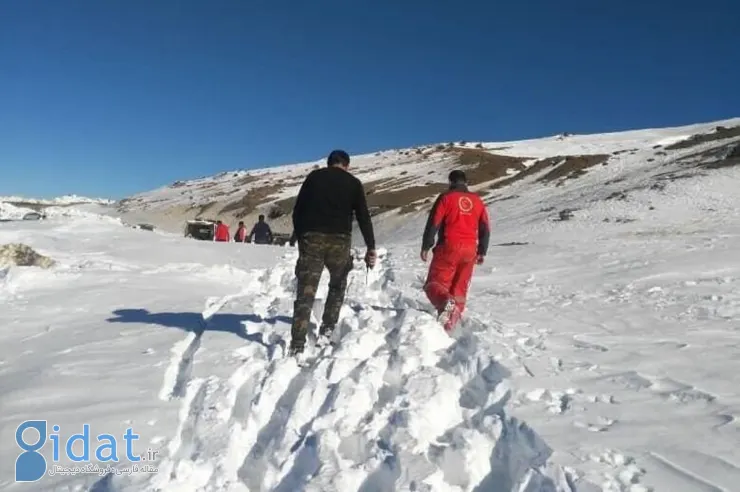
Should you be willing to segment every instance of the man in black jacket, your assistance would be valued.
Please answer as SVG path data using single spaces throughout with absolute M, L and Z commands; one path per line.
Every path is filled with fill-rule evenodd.
M 253 227 L 249 235 L 249 241 L 258 244 L 272 244 L 273 240 L 273 237 L 271 229 L 265 221 L 265 215 L 258 215 L 258 221 Z
M 374 233 L 362 182 L 348 171 L 350 159 L 346 151 L 334 150 L 328 156 L 326 168 L 314 170 L 307 176 L 298 194 L 292 216 L 295 236 L 298 242 L 299 256 L 295 270 L 297 281 L 297 293 L 295 302 L 289 354 L 294 356 L 303 352 L 316 291 L 325 266 L 330 273 L 329 288 L 319 335 L 328 338 L 336 325 L 347 287 L 347 277 L 353 266 L 351 251 L 351 238 L 353 214 L 356 218 L 367 248 L 365 261 L 368 268 L 373 268 L 376 258 Z

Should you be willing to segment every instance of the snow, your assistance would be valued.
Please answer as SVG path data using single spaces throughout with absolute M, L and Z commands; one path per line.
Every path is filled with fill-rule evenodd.
M 488 149 L 496 149 L 496 152 L 505 155 L 523 155 L 531 157 L 550 157 L 556 155 L 573 155 L 595 153 L 609 153 L 639 149 L 650 149 L 654 146 L 666 146 L 687 139 L 697 133 L 712 133 L 717 126 L 733 127 L 740 124 L 740 117 L 720 121 L 665 128 L 643 129 L 606 133 L 543 138 L 515 141 L 484 143 L 484 147 Z
M 133 195 L 123 207 L 127 212 L 152 214 L 161 221 L 177 208 L 188 209 L 211 203 L 225 204 L 238 200 L 255 187 L 281 185 L 269 197 L 269 203 L 295 196 L 304 177 L 312 168 L 325 166 L 325 157 L 308 162 L 285 165 L 250 171 L 238 170 L 221 172 L 217 175 L 182 181 Z M 619 162 L 633 162 L 655 157 L 657 148 L 686 139 L 697 133 L 710 133 L 718 126 L 732 127 L 740 125 L 740 117 L 718 121 L 670 128 L 644 129 L 602 134 L 546 137 L 519 141 L 454 143 L 459 147 L 474 148 L 478 147 L 500 155 L 527 158 L 525 165 L 530 165 L 538 159 L 556 156 L 591 154 L 612 154 L 616 152 L 624 153 L 611 158 L 619 168 Z M 430 182 L 444 183 L 449 170 L 447 165 L 455 161 L 455 154 L 436 151 L 437 143 L 406 149 L 396 149 L 351 156 L 351 169 L 366 182 L 395 178 L 387 189 L 424 185 Z M 243 183 L 239 181 L 247 176 L 269 178 L 258 181 Z M 694 147 L 683 153 L 689 153 L 702 147 Z M 417 154 L 417 150 L 422 151 L 424 155 Z
M 43 205 L 59 205 L 82 204 L 111 204 L 115 202 L 115 200 L 104 198 L 92 198 L 73 194 L 69 194 L 49 199 L 30 198 L 18 196 L 0 196 L 0 202 L 19 202 Z
M 18 207 L 11 204 L 0 201 L 0 220 L 20 220 L 28 213 L 34 212 L 33 210 L 21 207 Z
M 500 411 L 508 395 L 504 369 L 491 356 L 494 348 L 479 326 L 456 341 L 443 333 L 430 314 L 407 305 L 414 301 L 394 279 L 396 252 L 381 250 L 381 265 L 367 273 L 360 261 L 353 272 L 338 332 L 341 339 L 335 354 L 304 370 L 282 355 L 289 336 L 296 250 L 289 248 L 203 242 L 122 227 L 110 221 L 72 215 L 32 224 L 12 223 L 0 233 L 3 242 L 25 238 L 36 250 L 57 260 L 59 265 L 49 270 L 13 268 L 6 272 L 0 293 L 4 303 L 0 380 L 4 397 L 0 411 L 4 433 L 8 433 L 32 412 L 69 429 L 87 423 L 100 432 L 121 432 L 126 422 L 135 427 L 144 443 L 161 451 L 158 473 L 104 478 L 88 475 L 44 477 L 45 487 L 80 491 L 100 480 L 97 490 L 299 490 L 367 490 L 382 488 L 397 478 L 399 490 L 417 490 L 425 483 L 454 490 L 469 490 L 485 480 L 506 480 L 508 484 L 564 481 L 547 467 L 549 448 L 522 423 Z M 490 461 L 498 441 L 518 464 L 491 471 Z M 16 450 L 4 444 L 0 458 L 2 477 L 11 477 Z M 5 478 L 2 490 L 16 490 L 15 484 Z M 326 296 L 326 278 L 318 295 Z
M 21 421 L 38 417 L 61 425 L 63 438 L 89 423 L 96 433 L 121 434 L 128 425 L 141 435 L 137 450 L 158 450 L 153 473 L 46 475 L 35 490 L 152 491 L 443 491 L 672 492 L 736 490 L 740 475 L 740 338 L 737 333 L 740 319 L 740 167 L 727 167 L 650 188 L 654 164 L 644 162 L 645 147 L 695 130 L 629 133 L 622 144 L 613 136 L 574 136 L 551 140 L 553 145 L 590 145 L 594 153 L 644 140 L 637 153 L 559 187 L 525 179 L 499 191 L 510 198 L 489 204 L 494 227 L 489 257 L 472 279 L 468 309 L 459 333 L 448 338 L 429 313 L 421 288 L 427 268 L 417 256 L 424 215 L 389 216 L 377 225 L 381 263 L 369 272 L 359 260 L 352 271 L 334 353 L 311 360 L 303 369 L 285 355 L 295 290 L 293 271 L 297 254 L 295 248 L 204 242 L 126 227 L 105 208 L 68 208 L 44 221 L 0 223 L 0 243 L 23 242 L 58 262 L 52 269 L 6 267 L 0 277 L 0 490 L 34 489 L 12 481 L 17 450 L 12 437 Z M 320 317 L 327 276 L 319 287 L 316 317 Z M 564 207 L 575 210 L 571 220 L 552 220 Z M 605 199 L 617 190 L 626 190 L 626 199 Z M 671 160 L 656 163 L 673 171 Z
M 109 199 L 81 197 L 76 195 L 67 195 L 51 199 L 37 199 L 14 196 L 6 196 L 0 197 L 0 220 L 21 220 L 25 214 L 37 212 L 34 209 L 22 206 L 23 204 L 43 206 L 43 214 L 50 216 L 66 216 L 75 215 L 80 216 L 84 215 L 96 219 L 112 212 L 111 205 L 116 202 Z

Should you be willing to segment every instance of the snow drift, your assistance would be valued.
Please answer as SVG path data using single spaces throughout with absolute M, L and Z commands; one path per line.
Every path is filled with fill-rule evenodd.
M 569 490 L 574 474 L 549 462 L 552 451 L 534 430 L 505 411 L 512 396 L 508 371 L 493 355 L 497 326 L 467 318 L 458 339 L 448 337 L 424 308 L 419 296 L 396 283 L 397 253 L 381 251 L 381 264 L 369 273 L 361 262 L 355 264 L 337 332 L 337 347 L 308 353 L 316 359 L 306 368 L 283 356 L 289 339 L 296 249 L 204 242 L 158 235 L 83 216 L 38 224 L 31 245 L 47 244 L 59 261 L 41 277 L 8 277 L 4 287 L 5 321 L 27 327 L 1 333 L 0 390 L 8 397 L 0 402 L 0 422 L 10 431 L 31 413 L 70 426 L 86 422 L 107 433 L 129 422 L 139 426 L 142 444 L 159 451 L 151 473 L 50 475 L 37 485 L 60 490 L 129 491 L 370 490 L 460 491 L 507 490 Z M 16 451 L 5 445 L 0 449 L 3 477 L 11 477 Z M 197 292 L 210 292 L 200 312 L 185 312 Z M 316 315 L 320 317 L 328 279 L 325 275 L 319 289 Z M 27 224 L 15 223 L 0 239 L 22 233 Z M 20 374 L 50 374 L 28 385 Z M 190 255 L 200 256 L 200 263 L 177 260 Z M 157 326 L 179 329 L 165 332 L 150 332 Z M 0 488 L 14 490 L 13 483 L 3 481 Z M 164 366 L 150 362 L 164 354 Z M 84 390 L 92 381 L 101 391 Z M 245 268 L 245 258 L 260 267 Z M 22 307 L 30 304 L 38 307 L 28 312 Z M 30 357 L 31 349 L 44 357 Z
M 338 346 L 330 353 L 318 355 L 307 369 L 299 367 L 293 359 L 283 357 L 289 336 L 293 291 L 292 273 L 297 253 L 289 250 L 275 267 L 252 274 L 253 281 L 242 292 L 219 299 L 206 308 L 203 327 L 193 331 L 175 349 L 160 396 L 181 401 L 179 432 L 169 442 L 158 472 L 144 481 L 109 475 L 99 482 L 96 490 L 124 491 L 167 490 L 275 491 L 420 490 L 480 491 L 489 490 L 570 490 L 566 471 L 548 467 L 549 447 L 525 424 L 507 415 L 505 409 L 510 393 L 506 381 L 508 371 L 492 358 L 492 347 L 476 333 L 491 329 L 470 318 L 457 341 L 446 336 L 429 313 L 415 309 L 393 284 L 393 255 L 386 256 L 365 287 L 365 269 L 358 263 L 350 281 L 350 298 L 337 328 Z M 230 375 L 189 378 L 189 370 L 210 322 L 236 304 L 253 306 L 254 314 L 242 323 L 243 336 L 253 341 L 238 350 L 242 362 Z M 324 300 L 326 280 L 318 293 Z

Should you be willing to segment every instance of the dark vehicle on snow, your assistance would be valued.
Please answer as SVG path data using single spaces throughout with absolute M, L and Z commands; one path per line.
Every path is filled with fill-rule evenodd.
M 187 220 L 184 233 L 185 237 L 191 237 L 198 240 L 213 241 L 215 233 L 216 220 L 207 219 L 197 219 L 193 220 Z
M 291 238 L 291 234 L 275 233 L 273 233 L 273 243 L 271 244 L 282 246 L 289 242 L 290 238 Z
M 30 212 L 25 214 L 22 218 L 22 220 L 28 221 L 35 220 L 41 220 L 46 219 L 46 215 L 42 213 L 36 212 Z

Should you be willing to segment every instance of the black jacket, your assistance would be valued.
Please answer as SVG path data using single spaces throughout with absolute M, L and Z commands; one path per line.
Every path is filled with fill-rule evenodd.
M 364 188 L 360 180 L 347 171 L 337 167 L 327 167 L 311 171 L 300 188 L 294 207 L 292 217 L 295 234 L 299 237 L 308 232 L 318 232 L 344 234 L 351 235 L 353 214 L 357 221 L 366 245 L 368 249 L 375 249 L 375 241 L 373 228 L 365 197 Z

